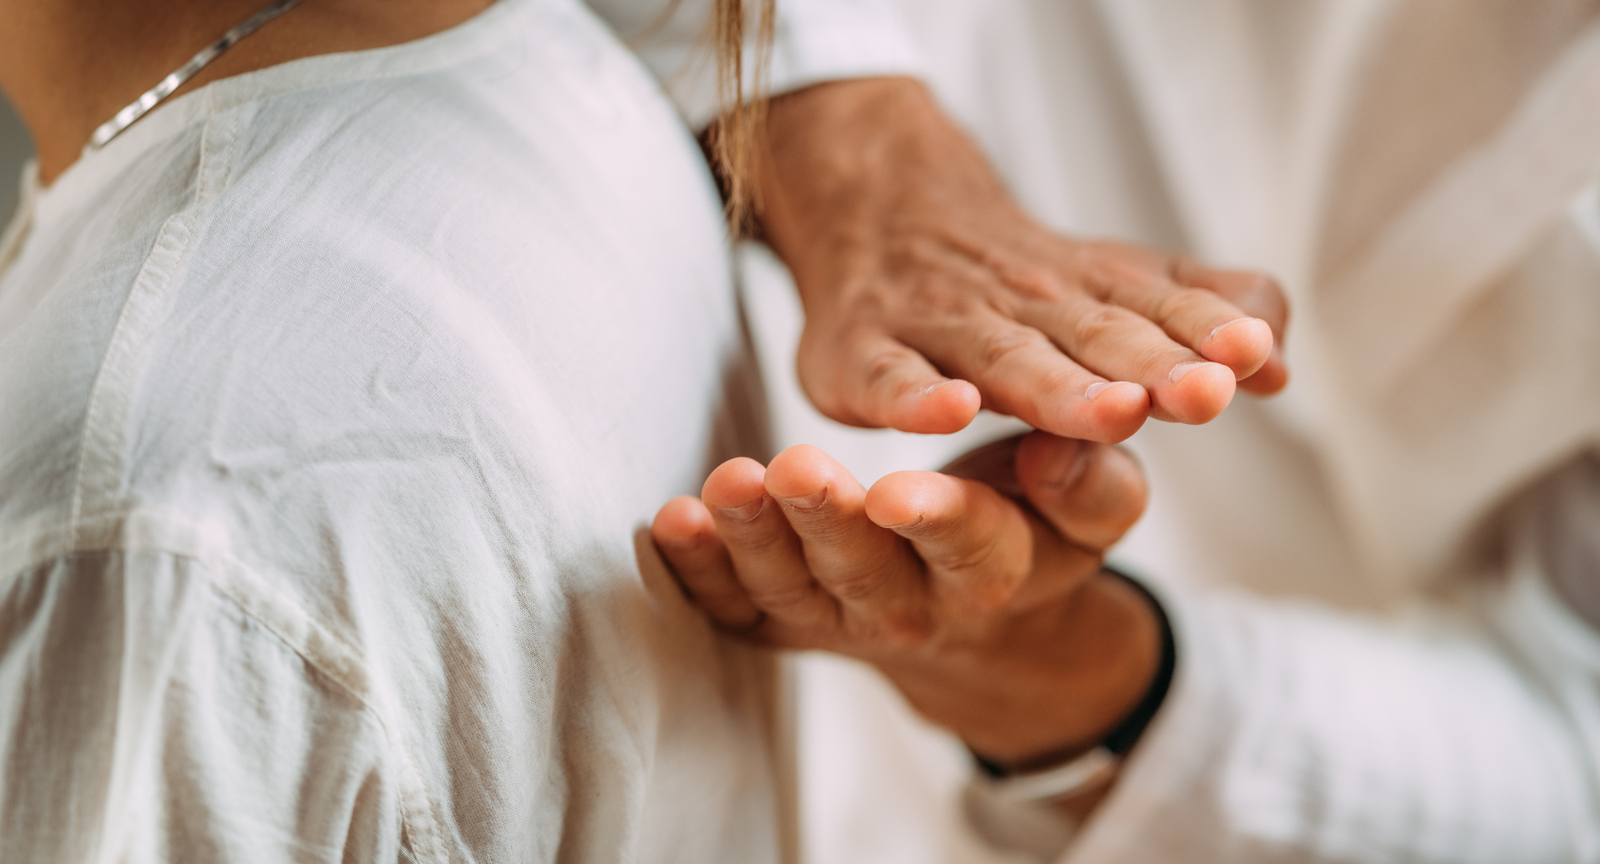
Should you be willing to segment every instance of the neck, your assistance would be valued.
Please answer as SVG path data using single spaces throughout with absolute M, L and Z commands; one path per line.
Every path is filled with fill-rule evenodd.
M 41 183 L 49 183 L 76 160 L 94 129 L 228 30 L 270 3 L 265 0 L 0 0 L 0 85 L 35 139 Z M 179 94 L 213 81 L 308 56 L 381 47 L 414 40 L 459 24 L 486 8 L 493 0 L 308 0 L 238 44 L 179 90 Z

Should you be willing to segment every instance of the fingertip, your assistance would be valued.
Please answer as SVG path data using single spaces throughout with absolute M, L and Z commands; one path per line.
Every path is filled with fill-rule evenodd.
M 945 379 L 903 396 L 891 411 L 890 426 L 901 431 L 922 434 L 951 434 L 967 427 L 976 416 L 981 406 L 981 395 L 977 387 L 970 382 L 958 379 Z
M 1195 425 L 1209 422 L 1221 414 L 1230 403 L 1237 387 L 1237 382 L 1231 369 L 1219 363 L 1198 361 L 1176 364 L 1169 375 L 1170 386 L 1159 388 L 1159 403 L 1166 416 L 1177 422 Z
M 1093 423 L 1093 434 L 1082 437 L 1105 443 L 1116 443 L 1132 436 L 1141 427 L 1148 416 L 1151 406 L 1151 394 L 1143 387 L 1135 382 L 1112 382 L 1090 401 L 1090 413 Z
M 1283 362 L 1280 351 L 1275 348 L 1268 360 L 1255 374 L 1239 382 L 1239 387 L 1254 395 L 1267 396 L 1278 393 L 1286 387 L 1290 377 L 1287 365 Z
M 803 444 L 790 447 L 776 456 L 765 471 L 764 489 L 775 498 L 782 499 L 807 498 L 831 486 L 848 486 L 853 479 L 847 470 L 824 451 L 814 445 Z
M 738 508 L 759 500 L 763 493 L 763 480 L 766 470 L 759 462 L 744 456 L 723 463 L 713 470 L 703 486 L 701 498 L 707 507 L 723 509 Z
M 1263 319 L 1251 317 L 1242 317 L 1223 324 L 1214 329 L 1198 349 L 1200 354 L 1208 360 L 1228 366 L 1237 381 L 1254 375 L 1268 360 L 1274 347 L 1274 338 L 1270 325 Z
M 865 512 L 871 521 L 881 527 L 897 531 L 907 530 L 916 527 L 946 509 L 960 481 L 946 475 L 923 471 L 902 471 L 889 474 L 878 480 L 867 492 L 865 500 Z
M 692 496 L 679 496 L 667 502 L 657 513 L 652 523 L 651 532 L 655 541 L 664 547 L 685 548 L 697 545 L 702 538 L 715 530 L 711 515 L 701 500 Z
M 1151 404 L 1150 393 L 1138 383 L 1123 382 L 1100 382 L 1090 386 L 1084 393 L 1062 401 L 1041 426 L 1045 431 L 1062 437 L 1114 443 L 1124 440 L 1136 433 L 1149 415 Z

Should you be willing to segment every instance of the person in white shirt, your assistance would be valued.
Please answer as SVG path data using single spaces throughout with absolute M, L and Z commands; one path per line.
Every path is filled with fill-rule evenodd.
M 814 861 L 870 845 L 878 862 L 1013 861 L 1013 850 L 1060 861 L 1592 861 L 1598 858 L 1600 607 L 1600 339 L 1600 37 L 1596 3 L 1220 2 L 918 0 L 903 4 L 940 100 L 968 127 L 1032 214 L 1063 232 L 1121 237 L 1275 271 L 1295 301 L 1288 355 L 1297 378 L 1278 400 L 1239 403 L 1203 429 L 1150 424 L 1129 442 L 1150 476 L 1150 513 L 1112 553 L 1116 563 L 1161 585 L 1178 639 L 1178 671 L 1167 701 L 1092 820 L 1033 822 L 1029 830 L 967 839 L 960 809 L 988 797 L 962 747 L 904 719 L 903 701 L 845 663 L 805 657 L 800 681 L 813 740 L 833 740 L 808 766 Z M 807 413 L 787 376 L 770 373 L 783 443 L 818 444 L 868 485 L 895 468 L 928 467 L 972 444 L 841 433 Z M 754 289 L 757 325 L 783 298 L 776 279 Z
M 0 845 L 8 861 L 763 861 L 796 859 L 787 716 L 771 656 L 720 637 L 678 593 L 644 530 L 658 502 L 691 489 L 725 456 L 762 452 L 760 413 L 732 284 L 722 207 L 690 125 L 705 122 L 693 85 L 671 103 L 640 57 L 667 80 L 708 10 L 684 3 L 658 46 L 631 53 L 596 12 L 630 34 L 663 7 L 547 0 L 309 0 L 268 6 L 273 18 L 178 87 L 156 84 L 214 38 L 258 11 L 252 2 L 0 2 L 0 82 L 32 130 L 40 154 L 0 250 Z M 813 390 L 843 418 L 930 430 L 962 425 L 985 399 L 1066 434 L 1123 438 L 1150 413 L 1200 423 L 1223 410 L 1238 378 L 1261 390 L 1281 386 L 1273 287 L 1258 277 L 1054 237 L 1026 220 L 918 84 L 896 80 L 809 88 L 773 106 L 773 157 L 755 178 L 771 214 L 762 228 L 800 273 L 807 303 L 851 313 L 814 322 Z M 810 2 L 779 12 L 773 89 L 901 69 L 896 31 L 851 4 Z M 1058 330 L 1067 354 L 1019 318 Z M 979 286 L 990 302 L 951 306 Z

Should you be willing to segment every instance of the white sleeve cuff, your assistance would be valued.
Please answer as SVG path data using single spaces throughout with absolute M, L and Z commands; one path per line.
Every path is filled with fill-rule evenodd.
M 1107 864 L 1160 860 L 1219 862 L 1386 860 L 1460 862 L 1600 860 L 1594 783 L 1600 775 L 1600 701 L 1588 673 L 1558 673 L 1573 653 L 1552 645 L 1548 658 L 1506 649 L 1510 629 L 1544 645 L 1550 643 L 1550 615 L 1498 622 L 1523 604 L 1515 590 L 1486 590 L 1481 613 L 1443 605 L 1396 617 L 1350 615 L 1310 605 L 1219 593 L 1161 592 L 1179 647 L 1178 669 L 1168 700 L 1126 762 L 1116 788 L 1078 834 L 1063 862 Z
M 1218 648 L 1203 630 L 1211 623 L 1191 610 L 1182 598 L 1147 582 L 1141 582 L 1160 602 L 1173 631 L 1177 657 L 1175 672 L 1161 707 L 1121 765 L 1118 781 L 1111 795 L 1086 825 L 1078 826 L 1061 811 L 1045 803 L 1019 803 L 997 799 L 978 777 L 970 782 L 964 796 L 965 813 L 978 835 L 998 849 L 1025 854 L 1041 862 L 1057 859 L 1070 849 L 1070 861 L 1100 861 L 1095 855 L 1112 853 L 1118 861 L 1153 851 L 1148 825 L 1158 823 L 1174 804 L 1192 808 L 1194 791 L 1218 760 L 1213 751 L 1224 741 L 1232 721 L 1228 693 L 1212 678 L 1217 669 L 1229 666 L 1204 655 Z M 1187 860 L 1180 849 L 1162 849 L 1169 855 L 1148 860 Z M 1105 851 L 1083 853 L 1086 846 Z

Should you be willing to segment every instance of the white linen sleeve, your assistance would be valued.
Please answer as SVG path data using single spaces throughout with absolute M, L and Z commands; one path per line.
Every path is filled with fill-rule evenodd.
M 776 94 L 831 80 L 886 75 L 920 75 L 923 68 L 912 39 L 891 0 L 778 0 L 773 43 L 767 80 L 769 93 Z M 715 117 L 717 109 L 715 63 L 706 35 L 713 0 L 683 0 L 674 10 L 661 0 L 588 0 L 588 5 L 614 29 L 660 81 L 693 130 L 703 129 Z M 754 88 L 755 63 L 746 61 L 746 93 Z M 746 60 L 754 58 L 754 38 L 746 40 Z M 757 0 L 745 0 L 748 8 L 754 8 Z
M 396 861 L 400 854 L 399 807 L 376 720 L 359 702 L 329 682 L 258 620 L 216 589 L 205 567 L 179 555 L 143 551 L 87 553 L 53 560 L 0 580 L 0 847 L 7 862 L 283 862 Z
M 1181 645 L 1178 676 L 1162 712 L 1128 762 L 1114 791 L 1060 859 L 1064 862 L 1265 862 L 1269 861 L 1594 862 L 1600 857 L 1600 640 L 1532 575 L 1524 572 L 1497 595 L 1486 618 L 1470 615 L 1389 621 L 1237 596 L 1166 596 Z

